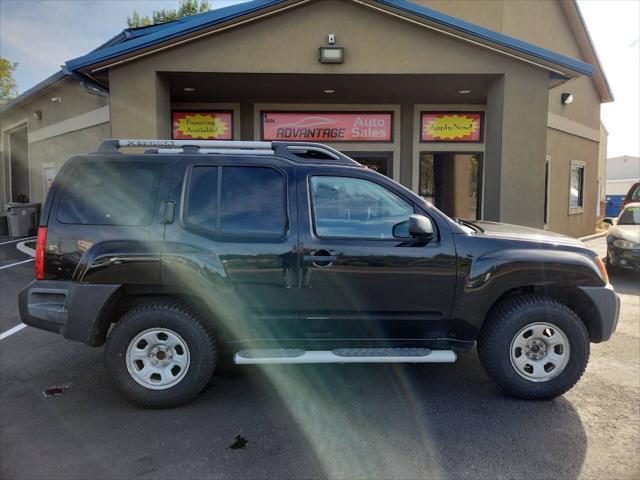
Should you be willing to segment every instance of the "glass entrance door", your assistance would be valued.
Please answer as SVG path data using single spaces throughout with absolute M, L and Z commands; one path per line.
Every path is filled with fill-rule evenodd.
M 367 167 L 391 178 L 393 177 L 393 170 L 392 166 L 393 154 L 392 152 L 342 152 L 346 155 L 352 158 Z
M 460 153 L 451 152 L 441 153 L 433 153 L 421 152 L 419 163 L 419 194 L 449 216 L 472 220 L 481 218 L 482 159 L 480 154 Z

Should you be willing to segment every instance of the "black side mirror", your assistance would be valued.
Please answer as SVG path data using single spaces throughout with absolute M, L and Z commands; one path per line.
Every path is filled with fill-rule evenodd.
M 409 234 L 414 237 L 422 239 L 433 237 L 434 231 L 433 225 L 430 219 L 422 215 L 414 214 L 409 217 Z
M 603 218 L 603 223 L 608 223 L 606 224 L 613 225 L 614 223 L 612 218 Z

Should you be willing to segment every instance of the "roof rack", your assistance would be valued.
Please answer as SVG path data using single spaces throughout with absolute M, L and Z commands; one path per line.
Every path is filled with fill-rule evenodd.
M 222 149 L 235 149 L 268 150 L 272 150 L 272 146 L 271 142 L 248 141 L 230 141 L 208 140 L 168 140 L 146 139 L 108 139 L 102 141 L 98 149 L 98 153 L 111 153 L 118 152 L 120 148 L 129 147 L 164 148 L 180 149 L 186 147 L 191 147 L 195 149 L 205 148 Z
M 295 161 L 303 160 L 307 162 L 347 164 L 361 167 L 359 163 L 336 150 L 323 144 L 307 142 L 255 141 L 188 140 L 127 139 L 108 139 L 101 142 L 96 153 L 119 153 L 121 148 L 130 147 L 136 147 L 149 148 L 144 153 L 171 154 L 190 153 L 240 155 L 280 155 Z

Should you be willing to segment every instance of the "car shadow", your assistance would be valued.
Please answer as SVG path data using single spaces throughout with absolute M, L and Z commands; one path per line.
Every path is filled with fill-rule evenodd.
M 517 400 L 501 394 L 484 374 L 474 352 L 461 355 L 455 364 L 409 364 L 238 366 L 217 370 L 210 385 L 192 403 L 175 409 L 145 410 L 130 404 L 106 381 L 101 350 L 64 341 L 44 332 L 32 331 L 3 346 L 1 383 L 4 404 L 0 414 L 5 435 L 0 440 L 4 463 L 2 476 L 45 477 L 53 464 L 59 477 L 91 478 L 127 478 L 147 474 L 167 478 L 378 478 L 383 479 L 444 478 L 577 478 L 584 462 L 587 440 L 583 425 L 571 402 L 564 398 L 538 402 Z M 43 396 L 43 389 L 63 385 L 67 387 L 61 395 Z M 32 352 L 27 366 L 18 352 L 27 350 Z
M 229 388 L 239 388 L 261 399 L 254 404 L 252 415 L 286 419 L 302 433 L 328 478 L 517 478 L 526 477 L 547 478 L 577 478 L 584 462 L 587 440 L 581 420 L 571 403 L 564 398 L 547 401 L 522 401 L 501 394 L 482 372 L 476 354 L 460 355 L 459 363 L 436 365 L 323 365 L 236 367 L 226 372 L 237 377 L 233 381 L 223 378 L 214 382 L 218 394 L 227 395 Z M 294 457 L 304 453 L 293 450 Z

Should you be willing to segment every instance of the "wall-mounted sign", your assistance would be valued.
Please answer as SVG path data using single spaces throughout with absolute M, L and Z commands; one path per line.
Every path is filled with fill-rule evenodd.
M 262 112 L 262 118 L 261 131 L 263 140 L 315 141 L 330 142 L 393 142 L 393 112 L 268 112 Z
M 481 142 L 482 138 L 482 124 L 483 116 L 482 112 L 422 112 L 421 119 L 421 142 Z
M 174 111 L 172 114 L 172 138 L 185 140 L 194 139 L 219 140 L 233 140 L 233 111 Z

